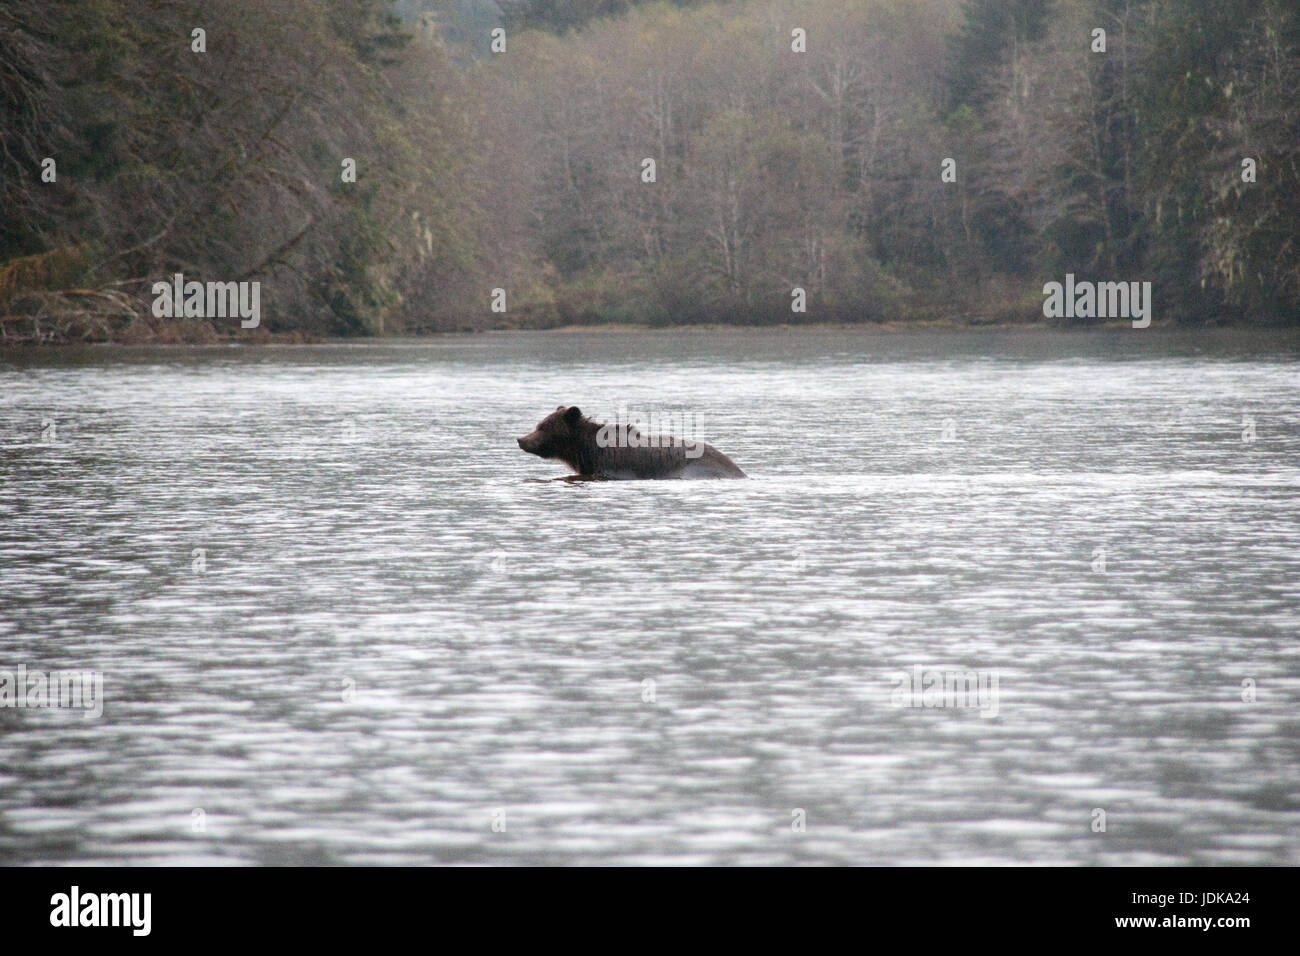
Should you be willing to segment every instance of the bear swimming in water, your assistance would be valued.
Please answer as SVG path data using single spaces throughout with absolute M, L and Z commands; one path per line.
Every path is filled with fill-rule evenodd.
M 541 421 L 533 432 L 516 440 L 521 449 L 542 458 L 561 460 L 579 475 L 610 479 L 642 480 L 647 479 L 745 478 L 746 474 L 726 456 L 706 443 L 680 440 L 670 436 L 644 436 L 631 425 L 610 426 L 600 424 L 584 416 L 577 406 L 560 407 Z

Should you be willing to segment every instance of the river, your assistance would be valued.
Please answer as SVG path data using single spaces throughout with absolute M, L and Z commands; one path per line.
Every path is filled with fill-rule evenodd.
M 186 864 L 1300 864 L 1300 337 L 1291 332 L 1120 330 L 1071 333 L 1036 331 L 518 333 L 322 346 L 70 348 L 0 353 L 0 671 L 88 671 L 102 676 L 102 710 L 0 707 L 0 862 Z M 608 420 L 621 409 L 687 420 L 750 475 L 749 481 L 578 482 L 514 444 L 560 403 Z M 977 680 L 979 700 L 911 690 L 954 677 Z

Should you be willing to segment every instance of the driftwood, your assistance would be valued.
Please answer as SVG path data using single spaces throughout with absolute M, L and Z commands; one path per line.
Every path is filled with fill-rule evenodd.
M 0 342 L 7 344 L 43 344 L 114 341 L 124 337 L 124 332 L 137 322 L 141 315 L 140 301 L 134 297 L 117 289 L 71 289 L 59 291 L 31 290 L 19 293 L 11 298 L 0 317 Z

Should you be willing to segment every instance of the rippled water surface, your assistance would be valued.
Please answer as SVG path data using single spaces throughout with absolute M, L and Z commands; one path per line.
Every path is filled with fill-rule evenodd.
M 1300 353 L 1294 335 L 1123 331 L 1089 334 L 983 332 L 479 335 L 413 343 L 295 347 L 58 350 L 0 355 L 0 670 L 94 669 L 104 675 L 103 717 L 46 709 L 0 708 L 0 861 L 187 863 L 805 863 L 1300 864 Z M 563 466 L 524 455 L 513 441 L 561 403 L 607 419 L 619 409 L 695 416 L 704 437 L 749 472 L 749 482 L 565 482 Z M 997 679 L 996 707 L 906 705 L 898 690 L 916 671 Z

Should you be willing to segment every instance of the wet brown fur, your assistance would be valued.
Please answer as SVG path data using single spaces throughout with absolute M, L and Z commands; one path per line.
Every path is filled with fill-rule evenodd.
M 601 447 L 596 437 L 604 426 L 583 415 L 576 406 L 561 406 L 541 421 L 533 432 L 516 440 L 521 449 L 543 458 L 563 460 L 577 475 L 609 478 L 654 479 L 689 477 L 742 478 L 748 476 L 727 457 L 708 444 L 697 442 L 685 443 L 671 436 L 657 436 L 650 441 L 659 447 Z M 640 432 L 632 426 L 623 426 L 629 436 L 641 436 Z M 692 446 L 703 452 L 696 457 L 688 457 L 687 450 Z M 687 469 L 693 474 L 682 474 Z

